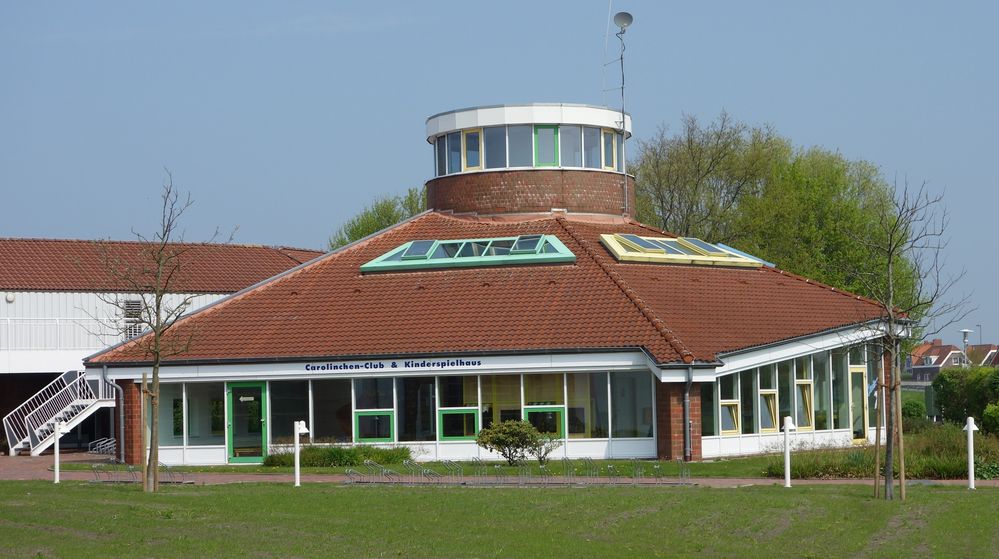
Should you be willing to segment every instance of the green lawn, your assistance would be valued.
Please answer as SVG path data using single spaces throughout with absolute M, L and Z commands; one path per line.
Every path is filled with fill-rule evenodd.
M 817 557 L 983 557 L 992 555 L 999 537 L 999 490 L 984 488 L 973 491 L 952 487 L 912 486 L 906 503 L 873 501 L 869 486 L 750 487 L 737 489 L 662 487 L 505 488 L 349 486 L 319 483 L 298 488 L 274 484 L 166 487 L 157 495 L 142 494 L 135 486 L 109 486 L 84 483 L 0 482 L 0 556 L 5 557 L 499 557 L 644 557 L 648 556 Z
M 688 464 L 690 475 L 694 477 L 763 477 L 765 468 L 772 458 L 765 456 L 752 457 L 704 462 L 697 462 Z M 259 465 L 226 465 L 224 466 L 178 466 L 171 468 L 175 471 L 219 473 L 280 473 L 284 474 L 294 472 L 292 467 L 271 467 Z M 632 460 L 596 460 L 601 476 L 609 475 L 608 466 L 613 466 L 615 475 L 631 477 L 635 464 Z M 653 466 L 658 464 L 663 477 L 677 477 L 679 473 L 679 465 L 675 462 L 659 462 L 644 460 L 638 463 L 645 477 L 653 477 L 654 473 Z M 302 467 L 302 473 L 331 474 L 342 474 L 349 468 L 343 467 Z M 505 463 L 489 463 L 489 473 L 494 474 L 496 464 L 505 475 L 518 476 L 519 468 L 506 466 Z M 63 469 L 69 471 L 91 471 L 91 465 L 86 463 L 67 463 L 62 465 Z M 553 475 L 563 476 L 563 463 L 558 459 L 550 461 L 548 468 Z M 428 462 L 421 464 L 443 474 L 447 470 L 438 462 Z M 472 476 L 474 472 L 473 463 L 461 463 L 465 476 Z M 386 464 L 384 466 L 402 474 L 407 472 L 402 464 Z M 578 475 L 584 475 L 583 462 L 579 460 L 573 460 L 573 466 Z M 532 460 L 528 464 L 533 475 L 540 475 L 537 461 Z M 367 471 L 363 466 L 355 466 L 353 469 L 363 472 Z

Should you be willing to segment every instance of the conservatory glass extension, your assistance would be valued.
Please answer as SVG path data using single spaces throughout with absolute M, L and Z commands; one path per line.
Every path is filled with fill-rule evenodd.
M 767 450 L 776 444 L 783 429 L 783 417 L 791 417 L 798 434 L 818 446 L 848 442 L 862 443 L 868 441 L 877 416 L 874 387 L 881 369 L 878 346 L 872 345 L 857 345 L 849 348 L 816 353 L 722 376 L 715 382 L 701 384 L 701 431 L 705 457 L 753 453 Z

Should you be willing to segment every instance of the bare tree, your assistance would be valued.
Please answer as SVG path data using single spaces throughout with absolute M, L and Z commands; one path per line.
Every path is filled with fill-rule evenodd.
M 775 152 L 789 149 L 785 141 L 768 128 L 751 128 L 722 112 L 715 121 L 704 127 L 694 116 L 684 115 L 680 132 L 672 136 L 664 126 L 649 141 L 640 141 L 636 161 L 633 165 L 640 200 L 639 219 L 655 222 L 663 229 L 682 236 L 695 236 L 719 242 L 730 242 L 740 235 L 735 229 L 734 213 L 743 197 L 756 195 L 772 165 Z
M 900 189 L 897 183 L 890 186 L 890 195 L 877 209 L 877 222 L 860 241 L 875 262 L 871 267 L 857 272 L 866 292 L 881 308 L 884 327 L 882 362 L 888 365 L 885 377 L 878 379 L 879 413 L 886 408 L 886 433 L 884 477 L 886 499 L 894 499 L 894 460 L 896 451 L 899 463 L 900 499 L 906 497 L 904 447 L 901 419 L 901 375 L 904 345 L 914 333 L 925 334 L 930 325 L 938 330 L 966 316 L 972 309 L 967 308 L 968 296 L 963 296 L 955 300 L 949 299 L 949 291 L 964 275 L 964 270 L 954 271 L 947 267 L 946 259 L 948 215 L 943 204 L 943 195 L 930 194 L 924 182 L 918 189 L 912 189 L 906 181 Z M 882 401 L 882 389 L 887 389 L 887 407 Z M 877 435 L 880 440 L 880 420 Z
M 129 342 L 138 345 L 151 364 L 151 381 L 144 372 L 142 382 L 143 473 L 144 491 L 157 492 L 159 483 L 159 445 L 160 367 L 163 360 L 187 350 L 195 334 L 191 333 L 179 337 L 166 335 L 182 315 L 191 307 L 195 295 L 179 293 L 177 289 L 186 265 L 191 260 L 186 255 L 197 245 L 185 244 L 179 226 L 180 219 L 193 202 L 188 192 L 182 198 L 174 186 L 171 173 L 167 170 L 162 190 L 159 227 L 150 237 L 133 231 L 139 242 L 137 252 L 103 240 L 96 243 L 100 260 L 118 292 L 99 294 L 101 301 L 116 309 L 122 319 L 114 321 L 126 338 L 143 334 Z

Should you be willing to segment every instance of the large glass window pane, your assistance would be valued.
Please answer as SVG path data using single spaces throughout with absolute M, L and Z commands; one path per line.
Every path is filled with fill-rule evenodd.
M 470 440 L 475 438 L 477 431 L 476 417 L 477 411 L 447 411 L 441 410 L 441 435 L 442 440 L 454 439 L 465 440 Z
M 815 404 L 815 429 L 820 430 L 826 430 L 831 428 L 832 411 L 831 402 L 831 390 L 828 353 L 823 352 L 812 355 L 812 366 L 814 378 Z
M 720 392 L 720 400 L 732 400 L 738 398 L 736 388 L 736 377 L 735 373 L 730 375 L 726 375 L 719 378 Z
M 880 354 L 880 347 L 874 344 L 869 344 L 867 348 L 867 384 L 866 390 L 868 395 L 868 427 L 873 428 L 876 426 L 877 416 L 882 411 L 877 409 L 877 392 L 874 388 L 877 381 L 881 376 L 881 372 L 883 364 Z
M 438 379 L 440 393 L 441 407 L 472 407 L 477 406 L 478 400 L 477 376 L 445 376 Z
M 356 403 L 356 409 L 360 410 L 367 409 L 389 409 L 393 408 L 392 384 L 392 378 L 364 378 L 362 379 L 355 379 L 354 384 Z
M 718 436 L 716 417 L 716 400 L 715 395 L 716 383 L 703 383 L 701 386 L 701 412 L 702 436 Z
M 179 383 L 173 384 L 160 384 L 160 399 L 158 429 L 160 446 L 183 446 L 183 385 Z
M 534 160 L 533 133 L 533 127 L 530 125 L 516 125 L 508 127 L 509 159 L 509 167 L 528 167 L 533 166 Z
M 567 375 L 568 402 L 567 409 L 569 438 L 608 438 L 608 404 L 607 373 L 572 373 Z
M 793 416 L 792 411 L 793 396 L 792 389 L 794 385 L 792 366 L 792 361 L 779 362 L 777 367 L 778 379 L 778 395 L 779 405 L 778 428 L 783 429 L 784 417 Z
M 810 358 L 806 356 L 795 359 L 795 378 L 798 380 L 809 380 L 812 378 L 811 373 L 811 365 Z
M 490 169 L 495 168 L 502 168 L 506 167 L 506 128 L 502 126 L 490 127 L 484 129 L 485 159 L 486 168 Z
M 756 422 L 754 416 L 754 411 L 757 398 L 757 392 L 754 381 L 756 374 L 756 369 L 745 371 L 740 372 L 740 399 L 741 421 L 741 429 L 744 434 L 756 433 Z
M 564 404 L 563 374 L 542 374 L 540 375 L 524 375 L 524 382 L 525 405 L 559 405 Z
M 760 425 L 761 431 L 772 431 L 777 429 L 778 422 L 777 417 L 777 411 L 776 394 L 773 392 L 760 393 Z
M 768 365 L 760 368 L 759 371 L 759 390 L 773 390 L 777 388 L 775 376 L 775 365 Z
M 623 172 L 624 155 L 623 146 L 622 134 L 619 133 L 615 134 L 616 138 L 616 152 L 618 155 L 616 158 L 616 167 L 615 167 L 618 172 Z
M 856 345 L 849 348 L 849 361 L 851 365 L 865 365 L 865 346 L 861 345 Z
M 653 418 L 651 375 L 647 372 L 615 372 L 610 374 L 612 393 L 612 416 L 611 420 L 612 436 L 622 438 L 653 437 Z
M 312 433 L 313 441 L 326 443 L 335 442 L 351 442 L 352 436 L 351 380 L 347 379 L 312 380 L 313 406 L 313 420 Z
M 796 426 L 800 429 L 812 427 L 812 384 L 799 382 L 796 386 L 796 398 L 797 420 Z
M 455 173 L 462 171 L 461 140 L 461 136 L 460 132 L 454 132 L 447 135 L 448 153 L 448 174 Z
M 463 133 L 464 149 L 464 169 L 476 169 L 481 168 L 481 130 L 472 130 Z
M 428 441 L 436 439 L 435 381 L 434 377 L 405 377 L 396 380 L 397 399 L 398 437 L 398 441 Z
M 441 176 L 447 174 L 447 160 L 446 141 L 445 136 L 441 135 L 436 138 L 435 146 L 436 150 L 436 175 Z
M 832 354 L 833 411 L 833 426 L 837 429 L 850 429 L 849 397 L 849 376 L 846 352 L 838 351 Z
M 277 444 L 289 444 L 294 442 L 293 427 L 295 421 L 304 420 L 308 423 L 308 380 L 297 380 L 295 381 L 273 381 L 269 383 L 271 441 Z
M 584 164 L 586 168 L 601 168 L 601 129 L 594 127 L 583 127 Z
M 603 130 L 603 167 L 606 169 L 615 169 L 615 153 L 614 132 L 609 130 Z
M 223 383 L 189 383 L 186 385 L 188 404 L 188 446 L 194 446 L 225 445 L 225 420 L 224 387 Z
M 556 435 L 559 438 L 564 438 L 563 421 L 564 408 L 558 408 L 554 409 L 548 408 L 541 409 L 527 409 L 525 414 L 527 421 L 531 423 L 540 433 L 548 433 Z
M 562 125 L 559 129 L 559 140 L 561 156 L 560 163 L 562 167 L 582 167 L 583 154 L 582 151 L 582 132 L 580 126 Z
M 535 125 L 535 147 L 536 151 L 535 166 L 554 166 L 558 164 L 558 126 Z
M 521 420 L 520 375 L 483 375 L 480 379 L 481 384 L 482 412 L 481 428 L 488 428 L 494 423 L 510 420 Z
M 364 442 L 389 442 L 393 441 L 393 412 L 356 412 L 358 440 Z

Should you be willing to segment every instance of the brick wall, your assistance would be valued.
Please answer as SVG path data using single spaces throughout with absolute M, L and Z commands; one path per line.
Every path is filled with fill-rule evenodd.
M 547 212 L 554 208 L 564 208 L 571 212 L 621 215 L 625 213 L 621 174 L 596 171 L 531 169 L 474 173 L 438 177 L 426 183 L 428 207 L 438 210 L 468 213 L 490 214 Z M 633 216 L 635 202 L 634 181 L 628 176 L 628 213 Z
M 684 424 L 683 409 L 684 383 L 664 383 L 656 381 L 657 430 L 657 455 L 660 460 L 673 460 L 684 457 Z M 691 423 L 691 438 L 692 460 L 697 461 L 702 460 L 701 433 L 701 419 L 700 384 L 695 383 L 691 385 L 689 397 L 690 403 L 689 415 Z
M 139 384 L 129 380 L 117 380 L 117 384 L 123 389 L 124 397 L 125 442 L 122 442 L 120 427 L 116 420 L 116 437 L 125 450 L 125 461 L 130 464 L 140 464 L 142 458 L 141 445 L 141 413 L 140 390 Z M 123 405 L 119 401 L 117 405 Z

